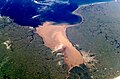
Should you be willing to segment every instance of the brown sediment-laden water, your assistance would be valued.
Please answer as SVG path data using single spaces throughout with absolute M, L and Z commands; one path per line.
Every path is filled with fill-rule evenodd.
M 70 71 L 73 67 L 78 66 L 81 64 L 83 64 L 85 62 L 82 55 L 72 44 L 69 40 L 66 35 L 66 29 L 69 28 L 69 25 L 65 24 L 54 24 L 50 22 L 45 22 L 43 25 L 36 28 L 36 33 L 42 37 L 44 42 L 44 45 L 51 49 L 53 52 L 62 52 L 60 53 L 64 54 L 64 60 L 65 64 L 67 64 L 68 71 Z

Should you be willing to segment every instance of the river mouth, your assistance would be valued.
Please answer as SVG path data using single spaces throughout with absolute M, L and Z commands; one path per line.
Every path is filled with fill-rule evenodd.
M 119 37 L 118 39 L 120 33 L 119 32 L 119 13 L 118 4 L 120 3 L 118 3 L 114 5 L 110 4 L 101 4 L 96 6 L 96 5 L 89 6 L 84 8 L 82 6 L 82 9 L 84 13 L 81 15 L 84 15 L 86 23 L 85 21 L 81 26 L 82 27 L 77 26 L 79 27 L 72 28 L 72 30 L 68 30 L 70 31 L 67 33 L 69 38 L 72 43 L 77 43 L 83 48 L 80 48 L 81 51 L 81 49 L 89 51 L 90 49 L 93 52 L 97 53 L 97 59 L 102 62 L 95 67 L 98 67 L 94 70 L 96 70 L 95 74 L 94 72 L 93 72 L 95 79 L 101 78 L 102 79 L 107 79 L 111 77 L 111 78 L 119 75 L 120 65 L 119 60 L 119 46 L 120 48 L 119 41 Z M 61 47 L 66 48 L 66 46 L 62 45 L 59 39 L 57 39 L 59 37 L 56 37 L 56 40 L 59 40 L 57 46 L 57 47 L 55 46 L 57 45 L 53 43 L 56 42 L 51 40 L 49 41 L 53 42 L 52 44 L 47 41 L 46 41 L 47 43 L 45 45 L 54 50 L 54 46 L 55 47 L 59 49 L 60 48 L 59 52 L 63 52 L 66 50 L 61 49 Z M 72 48 L 71 44 L 69 42 L 70 48 L 69 47 L 68 45 L 66 53 L 68 50 L 72 49 L 76 50 L 73 48 Z M 66 37 L 61 33 L 57 32 L 56 34 L 59 34 L 60 37 L 64 36 L 63 38 L 65 38 Z M 38 23 L 40 22 L 35 21 Z M 64 27 L 63 31 L 65 29 Z M 51 46 L 48 45 L 51 44 Z M 110 62 L 108 61 L 109 59 L 110 61 Z M 98 74 L 96 74 L 97 71 Z M 109 71 L 110 73 L 110 74 L 108 73 Z M 99 26 L 98 28 L 96 27 Z M 111 75 L 110 77 L 108 76 Z M 117 8 L 118 10 L 116 10 Z M 30 23 L 32 23 L 31 21 Z M 45 33 L 44 31 L 43 33 Z M 107 6 L 108 5 L 110 6 Z M 104 7 L 105 6 L 107 7 Z M 94 15 L 95 14 L 97 15 Z
M 36 28 L 36 33 L 42 37 L 44 42 L 44 45 L 48 47 L 53 51 L 56 52 L 62 49 L 65 49 L 60 52 L 64 54 L 64 59 L 65 65 L 66 63 L 68 67 L 68 71 L 70 71 L 73 67 L 78 66 L 79 66 L 79 65 L 84 63 L 84 60 L 82 56 L 79 51 L 78 52 L 76 48 L 75 50 L 75 46 L 74 48 L 72 44 L 69 40 L 68 38 L 67 40 L 66 31 L 67 27 L 68 29 L 68 25 L 64 24 L 56 25 L 51 24 L 50 22 L 47 22 L 43 24 L 44 25 Z

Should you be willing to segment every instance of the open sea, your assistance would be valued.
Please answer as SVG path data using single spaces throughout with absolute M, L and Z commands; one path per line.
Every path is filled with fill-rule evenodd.
M 113 1 L 111 0 L 0 0 L 0 12 L 1 16 L 8 16 L 12 19 L 17 23 L 23 26 L 30 26 L 37 27 L 37 26 L 42 24 L 47 21 L 52 21 L 58 23 L 65 23 L 72 24 L 79 23 L 83 20 L 82 19 L 81 17 L 71 13 L 78 8 L 80 6 L 85 4 L 89 4 L 99 2 L 104 2 Z

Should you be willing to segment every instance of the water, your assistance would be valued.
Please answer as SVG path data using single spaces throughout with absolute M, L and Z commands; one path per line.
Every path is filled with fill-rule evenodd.
M 89 4 L 99 2 L 103 2 L 114 1 L 112 0 L 70 0 L 71 3 L 74 3 L 80 5 Z
M 112 1 L 110 0 L 68 0 L 70 1 L 66 0 L 35 0 L 37 1 L 33 0 L 5 0 L 7 1 L 3 0 L 0 0 L 0 12 L 2 16 L 8 16 L 13 19 L 14 19 L 15 22 L 21 25 L 26 26 L 31 26 L 35 27 L 42 24 L 47 21 L 52 21 L 58 23 L 67 23 L 72 24 L 79 23 L 83 20 L 82 19 L 81 17 L 71 13 L 81 5 L 84 4 L 88 4 L 96 2 Z

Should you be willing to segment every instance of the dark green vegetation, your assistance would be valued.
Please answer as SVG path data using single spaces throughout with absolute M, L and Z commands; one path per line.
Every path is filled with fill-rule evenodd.
M 84 22 L 79 26 L 74 27 L 67 29 L 67 33 L 68 37 L 73 44 L 77 44 L 76 43 L 80 45 L 81 46 L 76 49 L 80 50 L 84 50 L 89 51 L 89 49 L 91 53 L 96 53 L 96 58 L 98 61 L 98 63 L 95 63 L 95 66 L 91 65 L 89 66 L 94 66 L 90 68 L 90 73 L 93 78 L 94 79 L 112 79 L 120 75 L 120 25 L 120 3 L 110 2 L 112 3 L 109 3 L 93 5 L 82 7 L 76 11 L 78 13 L 83 15 L 84 17 Z M 64 79 L 66 74 L 65 70 L 61 67 L 57 65 L 56 59 L 54 55 L 52 54 L 50 49 L 46 48 L 43 44 L 42 38 L 41 38 L 36 34 L 35 33 L 35 29 L 31 29 L 28 27 L 23 27 L 14 23 L 8 18 L 2 17 L 4 18 L 0 18 L 0 79 Z M 71 70 L 71 74 L 69 79 L 88 79 L 88 75 L 87 71 L 89 71 L 84 67 L 82 66 L 79 68 L 76 67 Z M 10 42 L 11 46 L 10 49 L 6 49 L 6 47 L 3 43 L 8 40 L 12 42 Z
M 23 27 L 12 22 L 9 18 L 3 18 L 5 17 L 1 18 L 0 19 L 0 79 L 64 79 L 66 74 L 60 66 L 58 66 L 56 61 L 55 60 L 55 56 L 51 54 L 51 50 L 45 47 L 43 44 L 42 38 L 41 38 L 36 34 L 33 32 L 36 30 L 32 29 L 34 30 L 29 29 L 29 27 Z M 12 41 L 11 42 L 11 47 L 10 49 L 6 49 L 6 46 L 2 43 L 8 40 Z
M 35 29 L 31 29 L 27 26 L 25 27 L 18 25 L 15 23 L 10 19 L 5 17 L 1 17 L 0 20 L 0 57 L 0 79 L 65 79 L 66 75 L 65 65 L 61 66 L 57 65 L 57 59 L 54 54 L 51 53 L 51 50 L 44 46 L 43 42 L 41 37 L 40 37 L 35 33 Z M 71 71 L 71 76 L 68 78 L 72 79 L 76 78 L 85 79 L 89 77 L 90 78 L 87 67 L 85 70 L 87 70 L 88 71 L 84 71 L 84 69 L 81 65 L 80 67 L 74 68 Z M 11 41 L 10 42 L 9 44 L 11 45 L 10 49 L 7 49 L 5 44 L 3 44 L 7 41 Z
M 69 75 L 68 79 L 92 79 L 89 73 L 89 71 L 85 64 L 81 64 L 80 67 L 75 67 L 70 70 L 70 77 Z
M 67 74 L 65 68 L 66 70 L 65 65 L 61 66 L 57 65 L 57 59 L 55 55 L 51 53 L 51 51 L 49 48 L 45 47 L 43 43 L 42 38 L 38 36 L 35 32 L 35 29 L 31 29 L 27 26 L 25 27 L 18 25 L 15 23 L 10 19 L 5 17 L 1 17 L 0 20 L 0 79 L 65 79 L 66 75 Z M 88 74 L 88 70 L 89 69 L 85 69 L 86 70 L 85 72 L 84 69 L 82 66 L 79 67 L 75 68 L 74 67 L 71 71 L 71 76 L 68 78 L 72 79 L 76 78 L 85 79 L 89 77 L 90 78 L 89 72 Z M 10 42 L 9 44 L 11 45 L 10 49 L 7 49 L 5 44 L 3 44 L 7 41 L 11 41 Z
M 79 26 L 73 27 L 68 29 L 67 32 L 68 37 L 73 44 L 78 44 L 81 46 L 77 49 L 84 50 L 89 51 L 89 49 L 91 53 L 96 53 L 96 58 L 98 61 L 98 63 L 94 64 L 97 66 L 95 66 L 90 69 L 91 73 L 90 73 L 93 78 L 94 79 L 112 79 L 120 75 L 120 3 L 110 2 L 112 3 L 107 3 L 92 5 L 79 8 L 76 12 L 78 14 L 82 14 L 82 15 L 84 18 L 84 22 Z

